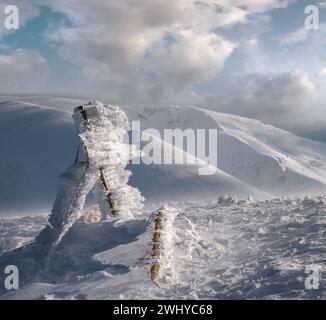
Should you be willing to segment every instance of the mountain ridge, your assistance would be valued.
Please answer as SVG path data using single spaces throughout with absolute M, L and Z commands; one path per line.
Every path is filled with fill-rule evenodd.
M 209 177 L 197 176 L 198 167 L 165 165 L 158 166 L 132 165 L 133 176 L 130 182 L 146 194 L 148 201 L 213 200 L 224 194 L 241 197 L 251 195 L 259 200 L 281 196 L 301 197 L 326 193 L 326 166 L 323 162 L 326 156 L 326 144 L 299 137 L 289 132 L 258 121 L 190 106 L 134 106 L 120 106 L 127 114 L 130 121 L 140 120 L 141 129 L 154 128 L 163 133 L 165 128 L 176 129 L 217 129 L 220 145 L 217 149 L 220 153 L 217 175 Z M 0 140 L 0 145 L 4 146 L 3 156 L 0 160 L 2 198 L 0 202 L 7 205 L 1 212 L 20 212 L 29 203 L 31 212 L 33 208 L 33 201 L 38 204 L 36 191 L 32 197 L 28 194 L 33 188 L 33 182 L 18 189 L 24 200 L 21 201 L 14 195 L 21 180 L 38 181 L 36 189 L 42 197 L 44 186 L 49 189 L 46 193 L 46 205 L 40 206 L 41 212 L 47 212 L 51 207 L 58 181 L 57 177 L 73 160 L 76 144 L 76 138 L 69 111 L 76 105 L 76 100 L 65 99 L 66 103 L 62 105 L 62 98 L 52 98 L 47 102 L 55 107 L 40 105 L 30 97 L 29 102 L 23 101 L 2 101 L 0 96 L 0 130 L 3 134 Z M 33 150 L 33 156 L 25 158 L 29 144 Z M 16 205 L 17 200 L 21 205 L 10 208 L 10 201 Z M 34 170 L 28 169 L 28 161 L 33 164 Z M 44 170 L 44 174 L 37 174 L 36 170 Z M 27 170 L 27 175 L 19 177 L 19 173 L 25 174 Z M 13 183 L 12 177 L 13 171 L 15 179 Z M 61 109 L 56 108 L 61 103 Z M 36 147 L 41 145 L 41 151 Z M 12 188 L 8 191 L 8 184 Z M 45 103 L 46 97 L 42 97 Z M 25 127 L 29 123 L 31 127 Z

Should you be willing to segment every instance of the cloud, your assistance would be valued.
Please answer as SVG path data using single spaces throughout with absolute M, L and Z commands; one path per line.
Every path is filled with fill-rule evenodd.
M 318 74 L 318 78 L 323 79 L 321 78 L 326 78 L 326 67 L 325 67 L 321 69 Z
M 326 23 L 320 23 L 319 28 L 316 30 L 309 30 L 303 27 L 292 32 L 287 34 L 280 39 L 280 43 L 284 45 L 295 45 L 295 44 L 307 42 L 308 40 L 313 41 L 314 41 L 320 44 L 325 41 L 326 29 Z
M 187 103 L 191 100 L 202 101 L 200 86 L 217 77 L 234 51 L 240 44 L 235 40 L 228 40 L 226 35 L 222 36 L 222 32 L 240 24 L 250 25 L 260 20 L 259 28 L 252 26 L 255 30 L 264 30 L 266 13 L 273 9 L 285 7 L 293 1 L 277 0 L 179 0 L 172 1 L 160 0 L 123 0 L 119 1 L 93 0 L 90 4 L 89 0 L 30 0 L 27 11 L 23 10 L 23 20 L 27 21 L 39 14 L 39 7 L 44 5 L 49 7 L 43 18 L 47 18 L 52 11 L 66 17 L 49 24 L 44 35 L 45 41 L 39 46 L 47 45 L 60 56 L 55 62 L 62 60 L 60 68 L 65 70 L 61 77 L 69 78 L 69 88 L 62 80 L 59 84 L 57 74 L 51 79 L 53 90 L 67 94 L 94 96 L 115 102 L 128 103 L 159 103 L 172 102 Z M 259 40 L 256 33 L 248 43 L 252 47 L 258 47 Z M 24 0 L 17 0 L 20 10 L 25 4 Z
M 324 121 L 316 121 L 318 122 L 313 122 L 313 124 L 301 124 L 300 126 L 296 126 L 292 128 L 293 132 L 302 136 L 315 140 L 325 143 L 326 143 L 326 122 Z
M 320 8 L 325 9 L 326 7 L 326 1 L 321 1 L 323 2 L 318 2 L 317 4 Z
M 36 50 L 24 49 L 17 49 L 10 54 L 6 55 L 0 55 L 0 75 L 1 81 L 0 88 L 0 92 L 5 93 L 23 93 L 33 91 L 37 92 L 42 88 L 48 73 L 48 67 L 46 61 Z
M 214 100 L 220 100 L 216 107 L 221 111 L 251 117 L 275 124 L 280 125 L 288 125 L 290 121 L 295 120 L 293 116 L 299 113 L 305 108 L 311 105 L 314 100 L 318 95 L 315 85 L 310 80 L 307 74 L 301 70 L 295 70 L 278 74 L 255 74 L 246 76 L 240 80 L 235 89 L 228 93 L 228 97 L 211 97 L 210 104 L 214 103 Z
M 307 29 L 303 27 L 293 32 L 289 33 L 283 37 L 281 38 L 280 43 L 283 44 L 287 45 L 294 44 L 302 42 L 304 42 L 308 39 L 309 35 L 312 31 Z
M 156 87 L 161 92 L 162 89 L 169 93 L 173 93 L 174 95 L 180 91 L 213 75 L 222 69 L 225 61 L 233 51 L 235 45 L 227 41 L 215 34 L 200 34 L 190 31 L 183 31 L 176 35 L 175 40 L 169 45 L 163 46 L 153 53 L 147 66 L 144 64 L 144 68 L 149 67 L 149 71 L 159 80 L 152 89 L 157 92 Z
M 294 3 L 296 1 L 290 0 L 221 0 L 221 4 L 222 3 L 226 5 L 230 5 L 244 8 L 252 13 L 261 13 L 269 11 L 274 9 L 287 7 L 290 3 Z
M 72 24 L 56 26 L 46 33 L 47 39 L 56 42 L 60 56 L 66 61 L 80 69 L 80 77 L 76 80 L 75 87 L 83 91 L 88 87 L 89 94 L 105 94 L 105 98 L 123 102 L 161 102 L 165 99 L 169 100 L 186 90 L 190 93 L 199 82 L 213 77 L 222 69 L 225 62 L 230 56 L 237 44 L 226 39 L 219 35 L 219 28 L 228 28 L 240 23 L 249 23 L 251 15 L 263 13 L 276 8 L 286 6 L 289 1 L 253 0 L 224 0 L 216 1 L 178 0 L 167 2 L 163 0 L 127 0 L 117 1 L 95 0 L 91 4 L 86 0 L 56 1 L 38 0 L 48 5 L 54 10 L 65 14 Z
M 259 43 L 259 39 L 258 41 L 257 37 L 253 37 L 249 39 L 247 43 L 250 45 L 255 46 L 257 46 Z

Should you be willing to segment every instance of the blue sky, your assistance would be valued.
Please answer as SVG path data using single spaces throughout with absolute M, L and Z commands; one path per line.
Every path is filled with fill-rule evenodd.
M 3 80 L 0 85 L 1 94 L 44 94 L 101 99 L 113 103 L 169 103 L 192 104 L 255 118 L 291 130 L 326 141 L 325 107 L 326 63 L 326 2 L 321 1 L 269 0 L 205 0 L 201 1 L 181 0 L 170 2 L 159 0 L 120 1 L 102 0 L 87 1 L 13 0 L 7 4 L 17 4 L 20 14 L 20 30 L 5 30 L 2 22 L 0 29 L 0 75 Z M 304 10 L 307 5 L 318 5 L 321 25 L 318 30 L 305 30 L 304 23 L 306 16 Z M 0 19 L 4 20 L 3 8 L 4 4 L 0 4 Z
M 0 50 L 3 55 L 13 50 L 21 48 L 26 49 L 36 49 L 47 61 L 51 71 L 51 76 L 52 80 L 60 80 L 65 73 L 66 63 L 57 53 L 58 45 L 51 43 L 46 39 L 45 34 L 49 26 L 64 23 L 69 25 L 69 21 L 66 19 L 64 14 L 59 12 L 55 12 L 47 6 L 39 6 L 39 14 L 35 17 L 27 21 L 18 31 L 10 32 L 4 37 L 3 41 L 9 48 Z

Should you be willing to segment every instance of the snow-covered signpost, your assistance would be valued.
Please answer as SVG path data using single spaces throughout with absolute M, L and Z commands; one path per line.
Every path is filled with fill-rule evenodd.
M 130 173 L 125 167 L 130 159 L 138 155 L 135 147 L 123 142 L 129 128 L 128 119 L 124 112 L 117 107 L 105 105 L 99 102 L 95 101 L 75 108 L 73 117 L 78 131 L 79 145 L 75 162 L 61 177 L 61 182 L 49 221 L 49 226 L 38 236 L 37 241 L 49 245 L 51 251 L 57 248 L 62 239 L 67 232 L 82 215 L 86 197 L 89 193 L 93 193 L 99 204 L 102 222 L 110 216 L 117 219 L 127 220 L 142 215 L 143 199 L 139 191 L 128 184 Z

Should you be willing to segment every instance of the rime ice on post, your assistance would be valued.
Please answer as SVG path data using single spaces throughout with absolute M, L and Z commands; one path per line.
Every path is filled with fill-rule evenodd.
M 50 241 L 54 249 L 69 229 L 81 216 L 87 194 L 93 193 L 99 204 L 102 220 L 106 220 L 109 215 L 122 220 L 131 219 L 142 214 L 143 199 L 138 190 L 128 185 L 130 173 L 125 167 L 130 159 L 138 155 L 135 147 L 123 142 L 124 137 L 127 133 L 129 126 L 127 117 L 123 111 L 117 107 L 104 105 L 99 102 L 95 101 L 75 108 L 73 117 L 78 131 L 79 144 L 75 162 L 61 177 L 61 182 L 49 221 L 50 226 L 44 230 L 51 233 L 40 234 L 39 239 Z

